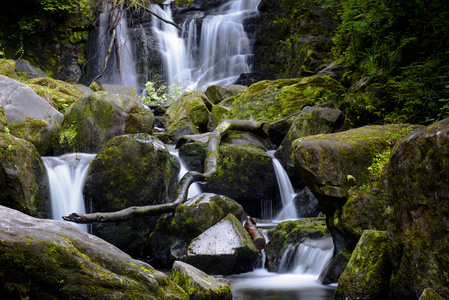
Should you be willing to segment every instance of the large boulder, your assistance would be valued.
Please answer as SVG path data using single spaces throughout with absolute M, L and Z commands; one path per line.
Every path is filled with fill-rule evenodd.
M 184 259 L 187 251 L 187 247 L 193 239 L 220 221 L 229 214 L 235 215 L 239 220 L 243 220 L 244 216 L 244 212 L 242 206 L 233 200 L 225 196 L 213 194 L 204 193 L 193 197 L 177 207 L 173 215 L 167 214 L 159 219 L 151 235 L 149 240 L 151 256 L 151 263 L 156 266 L 168 266 L 176 259 Z
M 173 265 L 171 277 L 170 278 L 177 284 L 187 292 L 191 300 L 230 300 L 233 299 L 230 286 L 219 281 L 213 277 L 190 265 L 176 260 Z
M 206 105 L 209 101 L 204 93 L 197 91 L 185 93 L 170 105 L 164 116 L 165 122 L 165 128 L 168 133 L 172 134 L 175 140 L 184 135 L 197 134 L 202 133 L 206 131 L 211 107 L 208 108 Z
M 234 215 L 230 214 L 229 215 L 194 239 L 188 247 L 186 262 L 209 274 L 214 274 L 227 275 L 245 272 L 252 270 L 258 257 L 258 251 L 253 243 L 249 234 L 238 219 Z
M 62 153 L 71 152 L 82 152 L 97 153 L 109 140 L 118 135 L 140 133 L 152 133 L 154 118 L 152 111 L 146 106 L 132 97 L 113 94 L 106 92 L 95 92 L 76 101 L 67 111 L 64 117 L 63 128 L 60 134 L 58 152 Z
M 34 144 L 38 150 L 42 155 L 47 154 L 51 154 L 63 119 L 63 115 L 55 109 L 47 102 L 26 85 L 10 78 L 0 75 L 0 101 L 4 109 L 8 127 L 11 133 L 16 136 L 27 140 Z
M 269 241 L 265 247 L 266 259 L 266 266 L 269 271 L 274 272 L 278 271 L 278 267 L 281 260 L 282 256 L 289 248 L 296 247 L 307 239 L 317 239 L 325 237 L 330 237 L 330 234 L 326 227 L 325 220 L 324 218 L 304 218 L 304 219 L 284 221 L 277 225 L 276 228 L 269 232 Z
M 212 104 L 217 104 L 222 101 L 225 100 L 230 97 L 233 96 L 246 89 L 248 87 L 241 85 L 212 85 L 207 87 L 205 94 L 208 98 Z
M 390 244 L 385 231 L 378 231 L 366 230 L 363 234 L 358 243 L 345 270 L 338 281 L 338 286 L 335 295 L 335 299 L 387 299 L 389 295 L 389 280 L 391 273 L 391 262 L 389 246 Z
M 11 135 L 0 132 L 0 204 L 15 209 L 32 216 L 42 218 L 51 218 L 52 214 L 51 209 L 51 204 L 49 199 L 48 182 L 45 171 L 44 163 L 36 149 L 31 143 Z
M 0 232 L 2 237 L 0 241 L 0 292 L 3 299 L 77 299 L 81 298 L 90 299 L 189 299 L 186 293 L 163 273 L 156 270 L 149 265 L 138 260 L 133 259 L 110 244 L 77 228 L 71 224 L 53 220 L 36 219 L 21 213 L 15 210 L 0 206 Z
M 382 224 L 386 226 L 387 215 L 391 210 L 382 198 L 374 198 L 370 208 L 378 207 L 378 211 L 371 215 L 371 221 L 378 218 L 379 222 L 360 222 L 360 229 L 354 230 L 345 224 L 342 219 L 342 210 L 350 195 L 357 194 L 357 188 L 362 187 L 370 182 L 370 175 L 369 168 L 381 168 L 378 159 L 384 155 L 388 155 L 390 148 L 404 136 L 417 128 L 416 126 L 400 125 L 367 126 L 333 134 L 311 136 L 295 140 L 292 145 L 292 158 L 296 168 L 304 182 L 318 199 L 321 211 L 326 214 L 327 225 L 333 237 L 337 253 L 345 246 L 354 247 L 360 237 L 362 230 L 367 229 L 385 230 L 387 228 L 363 227 L 370 223 Z M 367 210 L 357 209 L 351 209 L 352 214 L 346 214 L 350 218 L 359 218 L 359 214 L 364 214 Z M 378 200 L 383 203 L 374 202 Z
M 171 155 L 163 143 L 157 139 L 147 134 L 141 133 L 114 137 L 105 145 L 92 162 L 86 180 L 84 191 L 84 195 L 87 206 L 91 208 L 92 212 L 104 212 L 117 211 L 132 206 L 149 205 L 166 203 L 171 200 L 176 187 L 179 170 L 179 161 Z M 144 241 L 147 237 L 147 231 L 152 229 L 151 218 L 139 218 L 115 225 L 106 223 L 93 225 L 92 232 L 110 242 L 133 256 L 140 256 Z
M 232 103 L 228 118 L 233 119 L 247 119 L 252 115 L 256 121 L 264 121 L 268 124 L 300 111 L 306 106 L 311 106 L 331 100 L 338 100 L 345 89 L 337 81 L 326 76 L 312 76 L 298 79 L 281 79 L 273 81 L 263 81 L 253 84 L 249 88 L 228 99 L 233 102 Z
M 392 210 L 393 219 L 388 231 L 395 250 L 393 260 L 393 275 L 390 285 L 392 289 L 391 295 L 396 299 L 417 299 L 426 288 L 431 288 L 444 298 L 449 298 L 449 276 L 447 271 L 449 267 L 449 165 L 449 119 L 445 119 L 421 130 L 413 132 L 399 142 L 393 149 L 389 164 L 389 204 Z

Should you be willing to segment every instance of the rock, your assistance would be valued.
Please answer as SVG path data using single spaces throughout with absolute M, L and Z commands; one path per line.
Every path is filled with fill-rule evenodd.
M 282 119 L 269 124 L 267 132 L 269 137 L 272 142 L 278 146 L 279 146 L 287 134 L 290 129 L 291 126 L 297 115 L 301 113 L 302 112 L 297 112 Z
M 220 105 L 214 105 L 212 108 L 208 123 L 208 131 L 213 131 L 220 122 L 225 120 L 228 119 L 230 108 Z
M 228 98 L 237 94 L 241 91 L 245 90 L 248 87 L 241 85 L 211 85 L 206 89 L 205 94 L 212 103 L 213 104 L 217 104 L 222 101 Z
M 330 284 L 337 283 L 341 275 L 345 269 L 351 257 L 353 250 L 346 247 L 342 249 L 336 254 L 334 256 L 329 263 L 327 267 L 323 270 L 318 279 L 321 284 L 329 285 Z
M 135 99 L 136 100 L 138 100 L 138 95 L 135 89 L 136 88 L 123 86 L 122 85 L 102 84 L 100 90 L 103 91 L 119 95 L 124 95 L 129 96 Z
M 1 102 L 0 103 L 0 132 L 3 132 L 5 129 L 6 124 L 7 126 L 7 119 L 5 115 L 5 111 Z M 9 131 L 9 128 L 8 129 Z
M 294 204 L 295 204 L 296 214 L 298 218 L 304 218 L 317 217 L 320 212 L 319 204 L 318 201 L 309 188 L 306 187 L 296 195 L 293 200 Z
M 327 229 L 324 218 L 309 218 L 305 219 L 284 221 L 278 224 L 275 229 L 269 232 L 269 240 L 265 248 L 266 258 L 266 267 L 271 272 L 276 272 L 283 253 L 291 246 L 296 246 L 303 242 L 306 238 L 313 239 L 317 239 L 331 236 Z
M 231 214 L 230 214 L 218 223 L 201 234 L 195 239 L 191 243 L 188 247 L 186 262 L 209 274 L 216 274 L 227 275 L 240 273 L 250 271 L 256 262 L 258 256 L 258 252 L 253 243 L 249 234 L 244 228 L 239 220 Z
M 20 80 L 20 78 L 16 72 L 16 70 L 15 61 L 10 59 L 0 59 L 0 75 L 6 76 L 12 79 L 16 80 Z
M 144 133 L 152 134 L 154 119 L 153 114 L 149 108 L 140 102 L 128 96 L 121 96 L 105 92 L 96 92 L 81 98 L 72 105 L 66 112 L 63 123 L 63 128 L 60 135 L 58 150 L 59 153 L 75 152 L 81 152 L 96 153 L 113 137 L 125 134 Z
M 55 109 L 26 85 L 5 76 L 0 75 L 0 102 L 2 103 L 7 121 L 7 125 L 11 133 L 16 136 L 27 140 L 34 144 L 38 150 L 42 155 L 51 153 L 53 151 L 54 141 L 60 129 L 61 123 L 63 119 L 63 115 Z
M 247 119 L 252 115 L 256 121 L 263 121 L 267 123 L 271 123 L 286 117 L 300 111 L 306 106 L 311 106 L 331 100 L 337 100 L 345 89 L 335 80 L 325 76 L 312 76 L 298 79 L 281 79 L 273 81 L 262 81 L 252 85 L 249 88 L 230 98 L 229 101 L 233 100 L 229 116 L 230 119 Z
M 235 201 L 225 196 L 208 193 L 204 193 L 193 197 L 178 207 L 173 215 L 167 215 L 160 218 L 151 234 L 149 241 L 151 256 L 150 258 L 153 265 L 166 267 L 172 263 L 174 259 L 184 259 L 187 251 L 187 247 L 193 239 L 220 221 L 229 214 L 232 214 L 240 220 L 244 220 L 244 212 L 242 206 Z
M 21 213 L 15 210 L 0 206 L 0 231 L 2 237 L 0 241 L 0 275 L 2 279 L 0 283 L 0 292 L 5 299 L 17 299 L 21 298 L 40 299 L 72 299 L 82 297 L 92 299 L 189 299 L 183 290 L 169 279 L 165 274 L 156 270 L 149 265 L 138 260 L 133 259 L 110 244 L 96 237 L 82 231 L 71 224 L 53 220 L 36 219 Z
M 104 146 L 92 162 L 87 176 L 84 191 L 85 201 L 93 212 L 104 212 L 117 211 L 132 206 L 161 204 L 171 201 L 176 187 L 179 170 L 179 163 L 175 157 L 171 156 L 164 144 L 150 135 L 141 133 L 114 137 Z M 93 224 L 92 233 L 115 245 L 134 257 L 140 257 L 145 241 L 148 237 L 147 231 L 151 231 L 157 218 L 138 218 L 117 224 L 105 223 Z
M 172 269 L 171 279 L 178 285 L 185 290 L 192 300 L 221 300 L 232 299 L 231 286 L 222 283 L 198 269 L 188 264 L 176 260 Z
M 15 67 L 18 75 L 20 75 L 24 76 L 26 80 L 28 80 L 34 78 L 39 78 L 48 77 L 44 72 L 30 64 L 29 62 L 19 59 L 15 61 Z
M 45 171 L 44 163 L 36 149 L 32 144 L 9 134 L 0 133 L 0 204 L 20 211 L 32 216 L 42 218 L 51 218 L 52 214 L 51 209 L 51 204 L 49 199 L 48 180 Z
M 389 241 L 387 237 L 387 232 L 383 231 L 376 231 L 366 230 L 362 235 L 357 245 L 345 270 L 338 281 L 338 286 L 335 292 L 335 299 L 387 299 L 389 295 L 389 280 L 391 273 L 391 266 L 389 245 Z
M 389 172 L 388 179 L 389 199 L 388 203 L 392 210 L 392 220 L 388 230 L 394 248 L 393 267 L 393 275 L 390 285 L 392 289 L 392 296 L 397 299 L 416 299 L 427 288 L 431 288 L 444 298 L 449 298 L 449 277 L 447 273 L 449 266 L 449 245 L 448 241 L 449 223 L 449 170 L 448 166 L 449 148 L 449 119 L 445 119 L 412 133 L 397 143 L 393 149 L 388 168 Z
M 441 297 L 436 291 L 431 288 L 426 288 L 421 295 L 419 299 L 420 300 L 443 300 L 446 298 Z
M 334 240 L 336 252 L 346 246 L 354 247 L 361 233 L 355 234 L 353 230 L 348 231 L 342 219 L 342 209 L 351 193 L 369 182 L 370 176 L 369 167 L 381 167 L 376 163 L 376 159 L 387 151 L 401 138 L 417 128 L 416 126 L 397 124 L 399 125 L 367 126 L 338 133 L 305 137 L 294 141 L 292 145 L 292 159 L 303 181 L 317 198 L 322 212 L 326 215 L 328 226 Z M 382 223 L 386 220 L 384 211 L 389 209 L 382 204 L 373 203 L 373 207 L 381 207 L 382 211 L 377 211 L 372 218 L 380 218 Z M 366 210 L 351 210 L 356 214 L 350 218 L 357 218 Z M 368 229 L 362 226 L 361 230 Z
M 171 134 L 172 134 L 175 140 L 184 135 L 197 134 L 202 133 L 206 131 L 210 112 L 205 104 L 208 100 L 204 93 L 197 91 L 185 93 L 170 105 L 165 114 L 165 119 L 166 131 Z
M 295 117 L 289 130 L 276 152 L 275 155 L 279 160 L 289 176 L 292 182 L 297 183 L 301 182 L 301 179 L 294 167 L 292 160 L 292 156 L 291 145 L 294 140 L 304 137 L 314 135 L 332 133 L 342 128 L 344 120 L 344 115 L 340 110 L 323 107 L 311 107 L 307 106 Z

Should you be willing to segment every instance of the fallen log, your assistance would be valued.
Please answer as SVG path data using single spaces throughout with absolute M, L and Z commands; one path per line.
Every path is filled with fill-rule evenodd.
M 245 228 L 249 233 L 255 245 L 258 250 L 264 249 L 264 248 L 266 244 L 266 240 L 264 236 L 260 231 L 256 225 L 255 221 L 252 217 L 248 216 L 247 215 L 244 225 Z
M 203 173 L 192 171 L 187 172 L 181 179 L 178 184 L 172 202 L 165 204 L 158 205 L 138 206 L 131 207 L 115 212 L 101 212 L 86 214 L 73 213 L 68 216 L 62 216 L 63 220 L 78 223 L 115 222 L 125 221 L 136 217 L 150 215 L 156 215 L 175 211 L 176 207 L 183 203 L 187 200 L 188 190 L 191 184 L 198 181 L 206 181 L 212 179 L 217 173 L 217 168 L 219 156 L 219 147 L 221 139 L 229 130 L 233 130 L 254 131 L 259 129 L 263 126 L 263 122 L 255 122 L 251 117 L 250 120 L 225 120 L 221 122 L 211 134 L 208 143 L 205 161 L 205 172 Z

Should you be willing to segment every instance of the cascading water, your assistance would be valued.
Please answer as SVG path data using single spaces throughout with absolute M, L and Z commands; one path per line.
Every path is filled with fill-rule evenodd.
M 297 219 L 296 211 L 293 200 L 296 194 L 294 190 L 290 180 L 285 170 L 280 163 L 274 156 L 274 151 L 266 151 L 271 156 L 273 163 L 280 192 L 282 201 L 283 207 L 279 214 L 277 215 L 276 219 L 278 220 Z
M 57 157 L 42 157 L 45 165 L 50 187 L 50 195 L 52 206 L 53 219 L 58 220 L 62 220 L 62 216 L 66 216 L 74 212 L 85 213 L 85 207 L 83 195 L 83 189 L 89 166 L 91 162 L 94 158 L 95 154 L 73 153 Z M 78 227 L 87 232 L 87 225 L 81 224 L 77 224 Z
M 250 72 L 253 55 L 249 39 L 243 27 L 243 22 L 247 16 L 255 13 L 260 0 L 235 0 L 228 3 L 219 8 L 217 14 L 203 18 L 200 35 L 197 35 L 197 24 L 195 19 L 189 20 L 182 24 L 183 32 L 182 36 L 174 26 L 162 22 L 153 16 L 153 30 L 159 42 L 161 52 L 164 58 L 167 80 L 171 83 L 175 81 L 193 88 L 214 84 L 231 84 L 243 73 Z M 153 11 L 168 20 L 172 21 L 169 0 L 165 2 L 164 9 L 153 4 Z

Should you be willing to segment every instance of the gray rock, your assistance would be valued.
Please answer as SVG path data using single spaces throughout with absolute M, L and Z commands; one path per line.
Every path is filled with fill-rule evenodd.
M 136 100 L 138 100 L 138 95 L 135 89 L 136 88 L 119 85 L 106 84 L 102 84 L 101 86 L 101 90 L 107 92 L 108 92 L 119 95 L 125 95 L 133 97 Z
M 258 252 L 251 239 L 250 235 L 243 227 L 239 220 L 231 214 L 218 223 L 204 232 L 191 242 L 188 248 L 186 262 L 209 274 L 217 274 L 226 275 L 250 271 L 253 267 L 258 257 Z
M 188 293 L 191 300 L 223 300 L 232 299 L 231 286 L 222 283 L 213 277 L 190 265 L 176 260 L 172 268 L 171 279 Z
M 0 263 L 1 267 L 0 272 L 0 290 L 2 298 L 9 299 L 27 298 L 34 299 L 74 299 L 80 297 L 90 299 L 189 299 L 185 292 L 165 275 L 142 261 L 135 260 L 112 245 L 94 236 L 82 231 L 72 224 L 53 220 L 36 219 L 21 213 L 15 210 L 0 206 Z
M 48 77 L 44 72 L 27 62 L 20 59 L 19 59 L 15 61 L 15 66 L 18 74 L 20 75 L 24 73 L 26 73 L 26 79 Z

